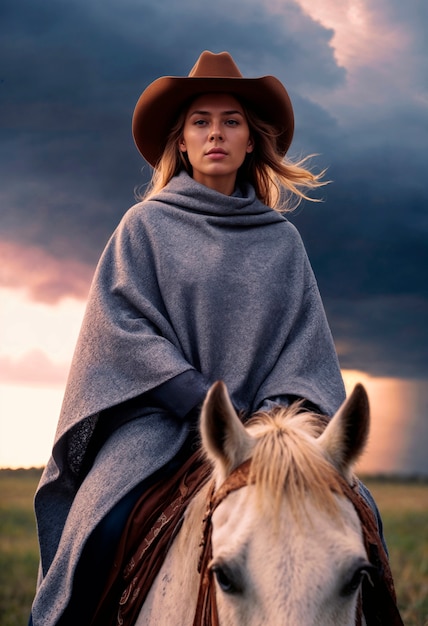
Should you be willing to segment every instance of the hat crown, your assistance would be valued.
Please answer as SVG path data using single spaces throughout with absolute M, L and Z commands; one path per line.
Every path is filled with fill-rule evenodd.
M 242 74 L 231 56 L 228 52 L 223 52 L 216 54 L 209 51 L 204 51 L 200 56 L 188 76 L 191 78 L 206 77 L 238 78 L 242 78 Z

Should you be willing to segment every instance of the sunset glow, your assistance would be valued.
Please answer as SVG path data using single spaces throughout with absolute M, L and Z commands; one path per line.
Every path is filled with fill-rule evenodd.
M 348 396 L 357 383 L 362 383 L 368 392 L 371 414 L 371 420 L 369 442 L 365 452 L 358 465 L 359 471 L 370 473 L 388 473 L 396 471 L 401 464 L 401 452 L 403 448 L 403 434 L 405 430 L 406 416 L 411 415 L 415 409 L 411 393 L 414 383 L 402 380 L 372 377 L 362 372 L 345 370 L 343 374 L 346 389 Z
M 62 384 L 64 380 L 64 370 L 68 368 L 69 361 L 78 335 L 86 302 L 70 298 L 65 299 L 57 304 L 53 305 L 30 299 L 24 289 L 0 289 L 0 327 L 2 331 L 0 347 L 0 381 L 15 383 L 29 382 L 32 378 L 30 370 L 47 384 Z

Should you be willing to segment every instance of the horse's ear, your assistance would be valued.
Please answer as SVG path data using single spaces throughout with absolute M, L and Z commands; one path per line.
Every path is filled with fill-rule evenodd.
M 364 450 L 368 439 L 370 424 L 370 413 L 368 396 L 363 384 L 357 384 L 352 393 L 345 401 L 331 420 L 318 441 L 330 461 L 345 478 L 350 478 L 353 466 Z
M 239 418 L 231 402 L 226 386 L 223 382 L 219 381 L 212 385 L 205 399 L 202 409 L 200 427 L 203 446 L 208 456 L 214 463 L 224 478 L 247 458 L 251 449 L 253 440 L 246 430 Z

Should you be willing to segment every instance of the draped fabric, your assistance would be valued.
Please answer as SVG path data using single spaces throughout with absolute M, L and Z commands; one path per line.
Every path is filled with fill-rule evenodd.
M 186 410 L 202 399 L 210 384 L 221 378 L 226 384 L 236 409 L 250 414 L 270 398 L 304 397 L 326 415 L 332 415 L 346 397 L 336 354 L 316 282 L 299 232 L 284 216 L 260 203 L 250 185 L 227 197 L 196 182 L 184 172 L 174 178 L 161 193 L 128 209 L 104 250 L 96 270 L 70 372 L 51 457 L 42 476 L 35 502 L 41 553 L 41 573 L 33 610 L 33 625 L 53 626 L 70 598 L 73 575 L 83 547 L 93 529 L 126 493 L 176 456 L 194 425 L 186 416 Z M 87 460 L 95 432 L 110 409 L 129 402 L 138 397 L 142 398 L 138 408 L 113 425 L 109 436 L 90 464 Z M 150 393 L 161 385 L 175 389 L 168 408 L 154 401 Z

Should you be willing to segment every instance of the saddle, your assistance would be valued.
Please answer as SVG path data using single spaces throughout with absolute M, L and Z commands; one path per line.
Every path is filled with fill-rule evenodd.
M 161 567 L 170 546 L 181 527 L 184 512 L 192 499 L 208 480 L 211 475 L 211 466 L 202 456 L 198 450 L 186 461 L 169 480 L 164 479 L 144 492 L 135 505 L 129 517 L 115 554 L 114 562 L 97 609 L 90 626 L 130 626 L 134 624 L 154 580 Z

